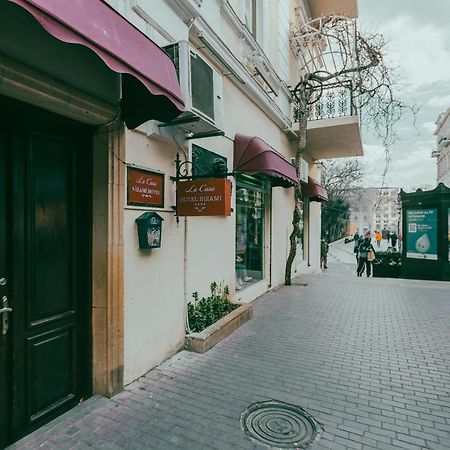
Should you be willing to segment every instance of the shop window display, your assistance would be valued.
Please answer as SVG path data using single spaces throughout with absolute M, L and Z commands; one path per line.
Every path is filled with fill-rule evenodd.
M 237 187 L 236 210 L 236 260 L 235 264 L 236 274 L 236 289 L 240 290 L 262 279 L 263 279 L 264 247 L 264 194 L 263 190 L 252 186 L 243 185 L 238 183 Z

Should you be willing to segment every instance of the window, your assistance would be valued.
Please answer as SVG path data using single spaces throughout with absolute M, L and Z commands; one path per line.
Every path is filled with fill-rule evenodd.
M 244 21 L 245 24 L 254 37 L 256 38 L 256 25 L 257 9 L 256 0 L 245 0 Z
M 237 181 L 236 210 L 236 256 L 235 260 L 236 282 L 236 290 L 242 289 L 263 278 L 264 248 L 264 227 L 265 197 L 262 182 L 253 182 L 255 183 L 243 182 L 239 177 Z

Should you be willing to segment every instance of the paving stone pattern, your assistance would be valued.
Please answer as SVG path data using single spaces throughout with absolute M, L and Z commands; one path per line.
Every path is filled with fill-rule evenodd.
M 344 261 L 339 256 L 344 250 L 336 247 L 335 256 L 331 253 L 328 271 L 296 281 L 309 284 L 278 288 L 256 301 L 254 318 L 203 356 L 183 351 L 129 386 L 113 399 L 94 397 L 11 447 L 15 449 L 194 449 L 263 449 L 246 437 L 240 427 L 240 415 L 251 403 L 274 399 L 303 407 L 325 427 L 321 439 L 310 449 L 409 449 L 450 450 L 450 283 L 367 278 L 355 278 L 351 259 Z

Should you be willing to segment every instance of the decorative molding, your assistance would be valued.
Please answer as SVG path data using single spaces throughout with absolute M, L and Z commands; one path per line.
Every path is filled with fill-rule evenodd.
M 0 93 L 41 107 L 58 114 L 92 125 L 102 125 L 110 122 L 119 115 L 119 107 L 109 104 L 65 84 L 49 76 L 5 56 L 0 55 Z
M 103 131 L 94 135 L 93 180 L 93 204 L 92 293 L 93 297 L 92 312 L 93 356 L 93 393 L 111 397 L 123 390 L 124 380 L 124 251 L 123 232 L 125 185 L 126 176 L 123 162 L 125 158 L 124 127 L 119 129 L 111 130 L 105 135 Z
M 243 93 L 247 96 L 258 106 L 283 130 L 291 128 L 291 122 L 289 118 L 269 95 L 251 75 L 244 66 L 202 18 L 197 18 L 191 30 L 191 39 L 198 49 L 204 49 L 208 52 L 207 47 L 199 40 L 200 36 L 204 40 L 208 40 L 208 47 L 213 48 L 214 52 L 209 52 L 210 57 L 219 68 L 225 76 L 234 73 L 236 76 L 229 77 Z M 289 90 L 285 100 L 288 106 L 291 97 Z M 216 58 L 214 54 L 220 54 L 220 59 Z M 229 68 L 234 72 L 230 73 Z
M 243 65 L 201 15 L 199 8 L 193 5 L 190 1 L 182 0 L 167 0 L 168 4 L 182 20 L 190 25 L 190 40 L 199 49 L 203 49 L 224 75 L 235 75 L 230 78 L 239 88 L 245 94 L 263 110 L 283 131 L 288 132 L 292 127 L 288 111 L 286 115 L 255 78 L 258 71 L 275 94 L 283 98 L 288 106 L 291 100 L 291 93 L 286 84 L 278 77 L 269 60 L 249 31 L 241 21 L 227 0 L 218 0 L 224 17 L 232 26 L 242 40 L 242 44 L 247 54 L 247 68 Z M 200 38 L 207 39 L 209 50 Z M 251 68 L 252 63 L 255 67 Z M 216 55 L 220 55 L 219 59 Z
M 168 32 L 159 25 L 145 10 L 139 5 L 137 0 L 132 0 L 131 4 L 131 8 L 133 12 L 134 12 L 152 28 L 164 38 L 168 43 L 174 42 L 174 37 Z
M 188 0 L 166 0 L 166 2 L 185 23 L 190 23 L 194 19 L 200 15 L 200 11 L 198 9 L 202 5 L 203 0 L 194 0 L 197 6 L 195 6 Z
M 243 50 L 243 54 L 247 56 L 247 61 L 244 65 L 254 77 L 255 70 L 261 74 L 266 82 L 277 95 L 281 92 L 291 97 L 289 89 L 284 81 L 280 79 L 267 56 L 259 44 L 245 25 L 241 21 L 232 7 L 227 0 L 218 0 L 221 6 L 221 10 L 225 18 L 232 26 L 241 39 Z

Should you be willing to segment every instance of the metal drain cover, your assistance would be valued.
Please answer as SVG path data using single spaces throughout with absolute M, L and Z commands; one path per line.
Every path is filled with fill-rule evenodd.
M 279 448 L 304 449 L 320 438 L 320 434 L 322 430 L 320 424 L 316 421 L 305 411 L 299 407 L 281 402 L 275 401 L 268 401 L 251 404 L 241 415 L 241 425 L 246 434 L 259 443 L 263 443 L 270 448 Z

